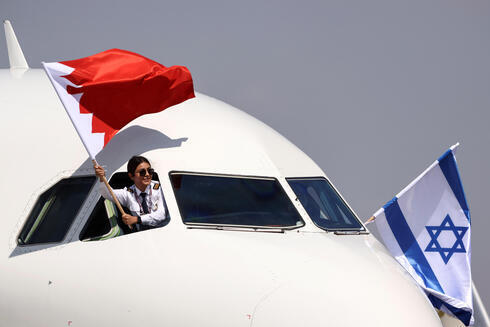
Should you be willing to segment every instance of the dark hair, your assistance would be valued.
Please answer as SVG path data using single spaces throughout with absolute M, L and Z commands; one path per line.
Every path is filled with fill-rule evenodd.
M 151 166 L 150 162 L 145 157 L 141 156 L 132 156 L 128 162 L 127 167 L 127 171 L 132 175 L 136 174 L 135 173 L 135 171 L 138 166 L 139 165 L 144 162 L 148 163 Z

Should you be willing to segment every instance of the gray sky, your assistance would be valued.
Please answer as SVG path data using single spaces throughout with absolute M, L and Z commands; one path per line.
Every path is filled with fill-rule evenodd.
M 196 90 L 225 101 L 259 118 L 287 137 L 315 160 L 337 186 L 363 220 L 389 200 L 454 143 L 461 142 L 457 158 L 472 216 L 473 276 L 485 304 L 490 309 L 490 262 L 488 258 L 490 222 L 487 211 L 490 158 L 487 146 L 490 142 L 490 91 L 490 1 L 476 0 L 407 0 L 250 1 L 68 1 L 1 0 L 0 5 L 1 18 L 11 20 L 30 66 L 40 68 L 40 61 L 55 61 L 79 58 L 115 47 L 134 51 L 167 65 L 186 65 L 193 74 Z M 0 67 L 8 67 L 7 51 L 2 40 Z

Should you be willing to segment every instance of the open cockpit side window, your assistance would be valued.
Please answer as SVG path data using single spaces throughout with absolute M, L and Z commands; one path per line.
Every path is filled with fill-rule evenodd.
M 133 232 L 135 232 L 122 222 L 121 215 L 116 206 L 112 201 L 100 197 L 85 226 L 80 234 L 79 239 L 83 241 L 95 241 L 104 240 Z M 119 173 L 115 173 L 110 180 L 109 183 L 113 189 L 121 189 L 126 187 L 130 187 L 133 183 L 126 172 L 121 172 Z M 152 180 L 159 181 L 158 173 L 154 173 Z M 130 213 L 129 209 L 125 207 L 122 207 L 126 213 Z
M 18 237 L 18 245 L 28 245 L 61 242 L 65 237 L 68 231 L 89 193 L 95 181 L 95 176 L 87 176 L 83 177 L 74 177 L 63 179 L 40 195 Z
M 207 174 L 173 172 L 170 176 L 176 200 L 184 223 L 188 225 L 250 227 L 259 229 L 289 229 L 301 227 L 304 223 L 294 205 L 276 178 L 213 175 Z
M 98 202 L 88 221 L 84 229 L 80 235 L 80 240 L 87 241 L 92 241 L 103 240 L 119 236 L 125 234 L 118 222 L 119 212 L 118 214 L 117 208 L 114 203 L 109 200 L 101 198 Z

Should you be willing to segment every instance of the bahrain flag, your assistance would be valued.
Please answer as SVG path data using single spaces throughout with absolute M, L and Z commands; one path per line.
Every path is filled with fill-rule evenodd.
M 167 108 L 194 97 L 194 93 L 192 77 L 188 69 L 183 66 L 166 67 L 141 55 L 124 50 L 112 49 L 84 58 L 61 62 L 43 63 L 44 68 L 80 137 L 91 158 L 95 160 L 95 155 L 102 150 L 116 133 L 131 121 L 142 115 L 159 112 Z

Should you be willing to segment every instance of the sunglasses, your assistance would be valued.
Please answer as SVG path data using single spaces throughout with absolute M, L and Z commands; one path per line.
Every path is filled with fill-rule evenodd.
M 147 172 L 149 175 L 153 175 L 155 171 L 153 168 L 144 169 L 144 168 L 136 172 L 142 177 L 146 176 Z

